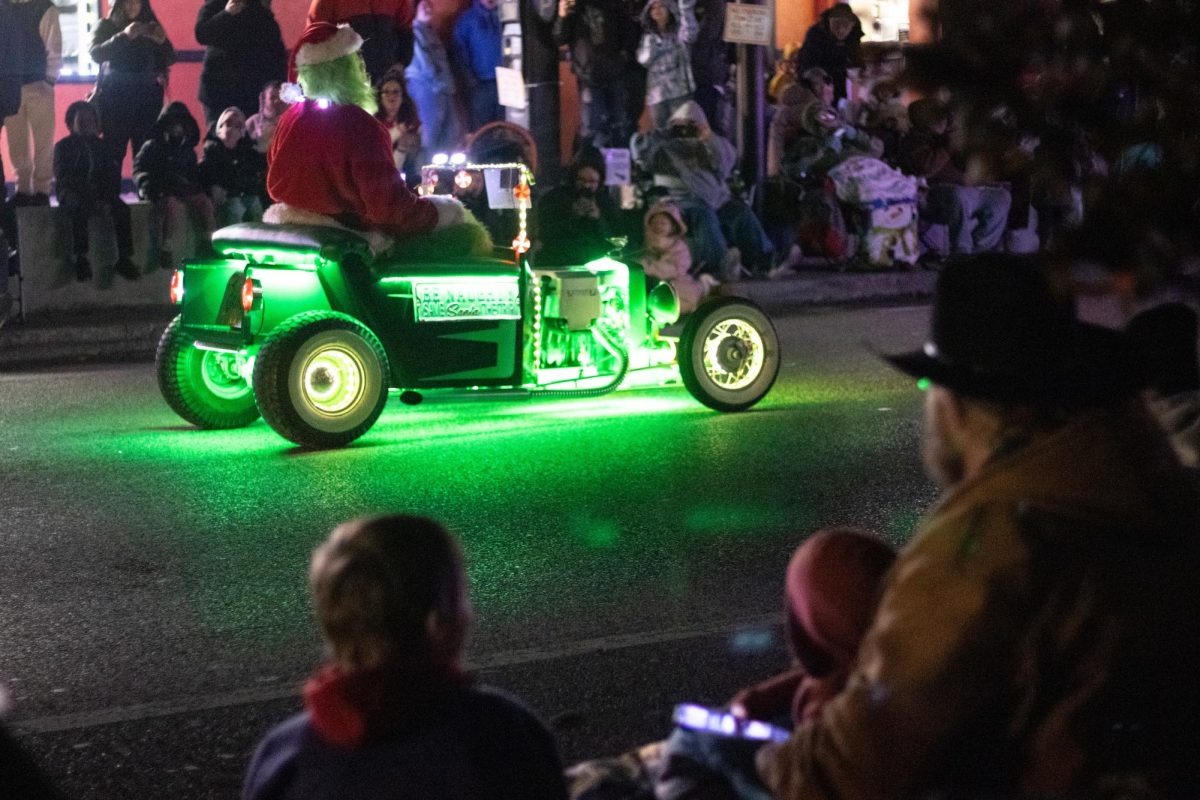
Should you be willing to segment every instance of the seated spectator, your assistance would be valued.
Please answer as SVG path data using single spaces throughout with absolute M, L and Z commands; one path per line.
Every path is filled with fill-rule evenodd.
M 269 150 L 279 119 L 289 106 L 281 97 L 281 81 L 273 80 L 265 84 L 259 96 L 259 111 L 246 119 L 246 133 L 253 141 L 256 150 L 265 155 Z
M 773 796 L 786 798 L 1191 797 L 1199 777 L 1196 758 L 1200 619 L 1192 587 L 1199 567 L 1200 487 L 1172 455 L 1166 438 L 1136 399 L 1138 382 L 1123 335 L 1077 321 L 1069 301 L 1052 290 L 1044 261 L 985 253 L 949 263 L 939 276 L 932 309 L 931 340 L 920 349 L 887 358 L 902 373 L 926 383 L 923 452 L 928 472 L 945 491 L 896 560 L 845 687 L 782 745 L 765 747 L 756 755 L 760 773 Z
M 187 225 L 189 212 L 196 217 L 196 233 L 201 253 L 211 249 L 211 235 L 215 228 L 214 209 L 201 181 L 195 149 L 199 141 L 199 127 L 183 102 L 175 101 L 164 108 L 153 128 L 151 138 L 144 143 L 134 159 L 134 181 L 140 197 L 150 202 L 159 243 L 159 264 L 162 269 L 175 269 L 175 250 Z
M 55 145 L 53 162 L 57 197 L 60 208 L 69 217 L 72 234 L 74 267 L 77 280 L 86 281 L 92 277 L 89 250 L 88 226 L 90 216 L 104 207 L 108 208 L 116 238 L 118 258 L 112 268 L 115 273 L 134 281 L 141 275 L 131 259 L 133 253 L 130 211 L 120 197 L 120 169 L 112 157 L 111 151 L 99 137 L 100 125 L 96 110 L 87 101 L 75 101 L 67 109 L 65 115 L 66 126 L 72 132 Z
M 404 69 L 398 67 L 387 71 L 375 89 L 378 110 L 375 115 L 388 130 L 392 145 L 393 158 L 398 171 L 411 181 L 419 178 L 421 143 L 421 123 L 415 103 L 408 94 Z
M 423 124 L 422 138 L 427 151 L 436 153 L 453 149 L 463 134 L 456 107 L 456 87 L 446 48 L 438 32 L 433 28 L 429 0 L 422 0 L 417 5 L 416 18 L 413 25 L 414 49 L 412 61 L 405 70 L 409 92 L 417 108 L 417 116 Z
M 214 132 L 205 143 L 199 169 L 201 181 L 212 200 L 218 226 L 261 221 L 263 213 L 261 197 L 265 192 L 266 159 L 244 135 L 245 123 L 241 110 L 231 106 L 221 113 Z
M 798 115 L 799 129 L 784 145 L 780 170 L 795 180 L 821 180 L 833 168 L 851 156 L 866 155 L 877 159 L 882 153 L 882 144 L 848 122 L 832 105 L 834 88 L 828 75 L 821 68 L 812 68 L 801 76 L 800 84 L 814 99 L 801 106 Z M 794 120 L 795 114 L 789 116 L 789 122 Z M 792 94 L 793 103 L 796 96 Z
M 774 248 L 754 213 L 744 201 L 734 196 L 728 184 L 737 156 L 732 144 L 726 139 L 712 132 L 700 107 L 693 101 L 688 101 L 672 115 L 667 129 L 654 132 L 636 142 L 635 155 L 640 164 L 682 209 L 692 234 L 693 260 L 699 264 L 699 271 L 720 273 L 727 281 L 747 270 L 755 274 L 765 273 L 769 269 Z
M 665 130 L 673 114 L 686 103 L 691 101 L 695 86 L 689 55 L 691 44 L 697 35 L 697 23 L 690 13 L 681 15 L 677 0 L 650 0 L 641 14 L 643 33 L 636 55 L 638 63 L 646 67 L 646 102 L 650 110 L 653 127 L 656 131 Z
M 679 299 L 680 313 L 685 314 L 695 310 L 708 291 L 707 283 L 691 275 L 692 260 L 685 238 L 687 228 L 680 210 L 674 203 L 664 200 L 653 204 L 646 213 L 645 220 L 644 247 L 638 255 L 638 260 L 648 276 L 671 285 Z
M 744 720 L 758 720 L 788 727 L 818 718 L 825 705 L 842 691 L 854 665 L 861 640 L 873 620 L 885 575 L 897 557 L 891 547 L 875 536 L 849 529 L 831 528 L 815 532 L 795 552 L 787 568 L 785 584 L 786 636 L 796 665 L 793 669 L 737 692 L 730 704 L 730 712 Z M 744 800 L 764 800 L 768 796 L 756 773 L 753 758 L 761 743 L 719 737 L 678 728 L 665 744 L 663 770 L 654 788 L 657 800 L 684 798 L 740 798 Z
M 900 169 L 912 176 L 925 179 L 928 189 L 921 208 L 921 220 L 949 227 L 949 245 L 941 255 L 985 252 L 996 250 L 1003 243 L 1012 199 L 1008 190 L 1000 186 L 971 185 L 960 162 L 960 155 L 952 150 L 949 129 L 951 116 L 949 107 L 937 100 L 931 98 L 914 101 L 909 107 L 910 131 L 902 140 L 898 157 Z
M 455 539 L 433 520 L 409 516 L 385 516 L 351 521 L 338 526 L 314 554 L 309 575 L 316 615 L 331 658 L 304 686 L 305 711 L 274 728 L 259 745 L 248 770 L 243 795 L 246 800 L 287 797 L 420 798 L 428 800 L 473 797 L 566 800 L 561 766 L 552 735 L 516 698 L 477 684 L 463 666 L 463 653 L 473 621 L 461 551 Z
M 803 110 L 814 100 L 813 94 L 797 82 L 790 84 L 782 90 L 768 129 L 767 140 L 766 173 L 769 178 L 782 174 L 785 153 L 794 146 L 796 141 L 807 133 L 804 126 Z
M 1181 462 L 1191 468 L 1200 467 L 1200 364 L 1197 357 L 1198 324 L 1196 312 L 1183 303 L 1171 302 L 1138 313 L 1129 323 L 1126 330 L 1137 349 L 1148 378 L 1148 385 L 1145 395 L 1150 410 L 1166 431 Z
M 838 2 L 822 14 L 816 23 L 809 28 L 797 57 L 797 69 L 800 74 L 815 67 L 820 68 L 830 76 L 834 92 L 834 103 L 847 98 L 847 80 L 850 67 L 860 66 L 862 62 L 861 43 L 864 33 L 861 22 L 848 3 Z
M 608 239 L 617 233 L 619 211 L 605 185 L 605 163 L 599 152 L 590 148 L 583 149 L 571 166 L 566 182 L 548 192 L 536 205 L 537 238 L 540 244 L 535 257 L 538 265 L 553 266 L 584 263 L 607 254 L 613 248 Z
M 799 43 L 792 42 L 783 47 L 782 58 L 776 62 L 775 71 L 768 83 L 766 89 L 768 101 L 777 104 L 781 103 L 784 90 L 798 82 L 798 56 L 800 48 Z

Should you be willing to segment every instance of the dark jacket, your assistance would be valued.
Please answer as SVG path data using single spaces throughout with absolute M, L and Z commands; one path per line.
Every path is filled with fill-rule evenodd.
M 13 27 L 9 34 L 13 36 L 17 45 L 11 52 L 19 58 L 15 64 L 21 85 L 47 80 L 48 53 L 40 32 L 41 19 L 54 5 L 48 0 L 28 0 L 24 2 L 13 2 L 4 0 L 9 7 L 9 14 L 4 23 Z
M 862 64 L 861 43 L 864 33 L 860 22 L 855 18 L 854 26 L 850 34 L 842 43 L 833 36 L 829 23 L 830 16 L 838 6 L 821 13 L 820 18 L 808 31 L 798 57 L 800 74 L 813 67 L 821 67 L 831 77 L 836 99 L 843 99 L 846 95 L 846 82 L 849 68 Z
M 729 79 L 732 47 L 723 39 L 726 13 L 726 0 L 698 0 L 695 9 L 698 26 L 696 38 L 692 45 L 691 64 L 694 79 L 697 87 L 710 86 L 724 86 Z
M 223 189 L 231 196 L 258 196 L 265 193 L 266 157 L 256 149 L 253 140 L 244 136 L 232 150 L 218 140 L 210 138 L 205 143 L 199 167 L 201 183 L 207 191 L 216 186 Z
M 1198 488 L 1137 400 L 1127 408 L 1084 413 L 1058 430 L 1003 449 L 973 478 L 951 489 L 928 516 L 895 564 L 845 690 L 764 762 L 764 777 L 777 798 L 987 797 L 1070 798 L 1197 796 L 1200 603 L 1194 590 L 1200 522 Z
M 274 13 L 258 0 L 249 0 L 240 14 L 232 15 L 225 11 L 226 0 L 206 0 L 198 14 L 194 31 L 197 42 L 206 47 L 200 79 L 199 100 L 207 106 L 223 105 L 215 111 L 220 112 L 226 104 L 237 104 L 233 98 L 253 97 L 251 107 L 241 109 L 248 115 L 256 112 L 258 94 L 269 80 L 286 80 L 288 55 Z
M 322 21 L 334 24 L 348 23 L 364 40 L 361 53 L 372 83 L 377 83 L 386 71 L 397 63 L 408 65 L 413 58 L 414 36 L 412 27 L 416 5 L 415 0 L 313 0 L 308 11 L 308 22 Z
M 151 136 L 143 145 L 134 158 L 134 182 L 142 199 L 156 199 L 165 196 L 189 196 L 203 191 L 195 150 L 200 138 L 199 127 L 184 103 L 176 100 L 163 109 L 152 129 Z M 168 130 L 176 121 L 183 125 L 184 139 L 179 144 L 168 140 Z
M 69 195 L 90 199 L 112 198 L 119 195 L 120 179 L 120 169 L 112 157 L 111 151 L 98 136 L 83 136 L 72 133 L 55 144 L 53 155 L 53 162 L 56 194 L 60 201 Z
M 579 194 L 572 180 L 549 191 L 538 203 L 536 237 L 542 242 L 535 261 L 540 265 L 553 265 L 582 264 L 605 255 L 613 249 L 607 238 L 614 235 L 619 220 L 619 210 L 604 186 L 593 196 L 601 215 L 597 218 L 575 216 L 573 205 Z
M 20 94 L 23 53 L 25 40 L 18 30 L 13 9 L 6 0 L 0 0 L 0 117 L 10 116 L 17 113 L 21 103 Z
M 176 57 L 174 49 L 169 39 L 160 44 L 145 35 L 132 40 L 122 32 L 129 21 L 115 19 L 111 16 L 102 20 L 96 27 L 90 49 L 91 59 L 102 66 L 101 76 L 98 80 L 98 87 L 103 91 L 106 80 L 124 75 L 134 75 L 152 77 L 165 73 Z M 138 21 L 151 21 L 155 17 L 143 12 Z
M 493 689 L 465 687 L 442 696 L 433 708 L 424 709 L 420 721 L 412 720 L 398 732 L 354 746 L 334 745 L 315 729 L 310 712 L 301 713 L 273 729 L 259 745 L 249 768 L 243 792 L 243 800 L 316 800 L 344 798 L 359 800 L 517 800 L 566 800 L 561 764 L 551 735 L 531 713 L 515 699 Z
M 556 17 L 552 29 L 555 43 L 569 46 L 572 69 L 578 80 L 584 85 L 624 79 L 628 65 L 634 62 L 640 33 L 635 24 L 610 0 L 578 0 L 572 12 L 564 17 Z

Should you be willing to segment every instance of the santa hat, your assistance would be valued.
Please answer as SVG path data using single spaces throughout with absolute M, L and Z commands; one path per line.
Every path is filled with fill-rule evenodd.
M 295 84 L 298 80 L 298 68 L 329 62 L 358 52 L 363 44 L 363 38 L 347 24 L 336 25 L 326 22 L 312 22 L 306 27 L 290 56 L 288 76 L 289 82 Z

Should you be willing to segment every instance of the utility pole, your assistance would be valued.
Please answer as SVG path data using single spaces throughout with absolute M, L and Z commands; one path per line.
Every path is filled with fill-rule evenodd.
M 557 12 L 557 0 L 502 0 L 499 11 L 502 28 L 502 49 L 504 65 L 521 73 L 526 88 L 526 104 L 524 109 L 506 108 L 506 119 L 525 128 L 530 132 L 538 151 L 538 179 L 550 183 L 557 182 L 560 170 L 560 120 L 559 53 L 551 34 L 551 27 Z

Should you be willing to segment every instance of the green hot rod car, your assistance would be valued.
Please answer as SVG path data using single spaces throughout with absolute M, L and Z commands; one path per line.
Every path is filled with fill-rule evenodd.
M 662 332 L 678 318 L 678 302 L 669 284 L 649 286 L 642 270 L 608 257 L 575 267 L 539 269 L 527 256 L 522 192 L 517 191 L 521 233 L 506 257 L 435 255 L 375 258 L 362 236 L 336 227 L 247 223 L 224 228 L 213 234 L 214 258 L 188 261 L 173 276 L 170 293 L 180 312 L 163 334 L 157 352 L 157 377 L 165 400 L 184 420 L 205 429 L 243 427 L 262 416 L 280 435 L 300 445 L 319 448 L 347 445 L 372 427 L 393 391 L 411 405 L 430 393 L 456 392 L 525 398 L 597 396 L 625 386 L 681 382 L 702 404 L 721 411 L 742 411 L 759 401 L 771 388 L 781 364 L 777 337 L 770 319 L 751 302 L 733 298 L 712 299 L 690 315 L 677 338 Z M 523 171 L 514 185 L 528 187 Z

